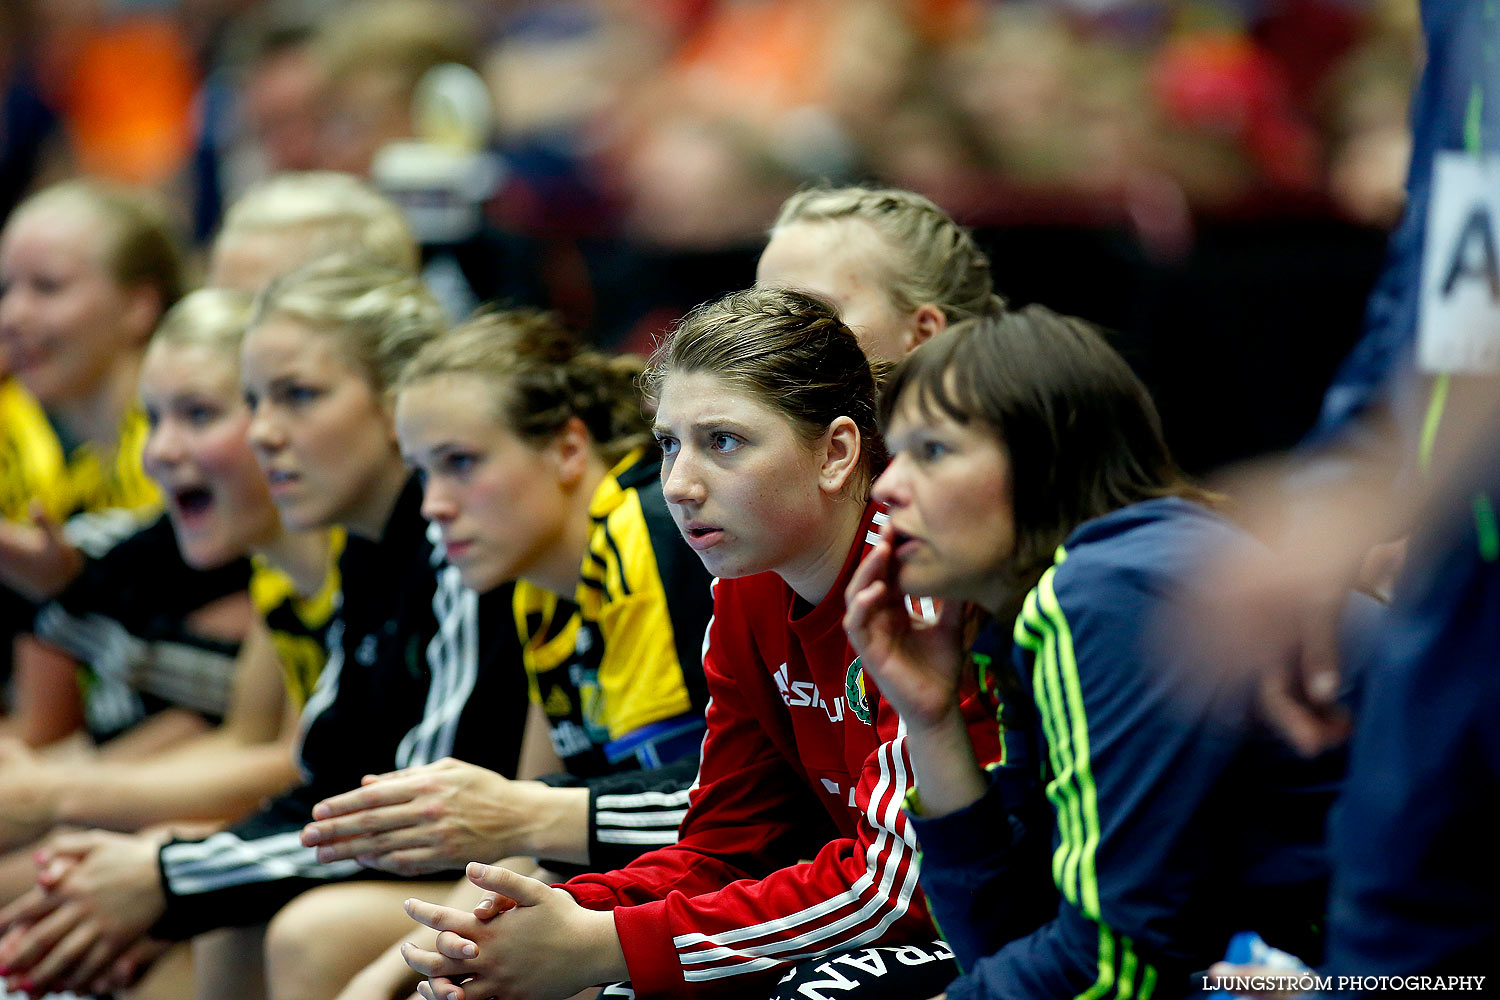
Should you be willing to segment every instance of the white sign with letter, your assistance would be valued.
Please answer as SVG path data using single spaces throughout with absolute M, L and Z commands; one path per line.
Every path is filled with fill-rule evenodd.
M 1449 151 L 1436 155 L 1423 258 L 1418 323 L 1418 365 L 1428 373 L 1477 374 L 1500 374 L 1500 241 L 1500 154 L 1475 155 Z

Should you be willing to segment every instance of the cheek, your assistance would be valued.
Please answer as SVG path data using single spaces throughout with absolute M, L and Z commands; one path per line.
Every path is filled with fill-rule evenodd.
M 54 313 L 63 333 L 81 343 L 106 349 L 122 347 L 125 337 L 119 318 L 128 307 L 124 297 L 99 288 L 80 288 L 58 303 Z
M 197 462 L 204 468 L 224 473 L 232 473 L 247 468 L 256 468 L 255 461 L 246 436 L 249 422 L 247 418 L 222 421 L 201 434 L 195 444 L 192 453 Z
M 316 467 L 336 467 L 359 461 L 368 448 L 365 442 L 371 435 L 368 428 L 361 428 L 331 406 L 315 406 L 288 417 L 284 424 L 285 439 L 290 450 L 300 458 L 306 459 Z

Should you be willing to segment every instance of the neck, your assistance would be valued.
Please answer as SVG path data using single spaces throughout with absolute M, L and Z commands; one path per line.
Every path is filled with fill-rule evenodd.
M 94 391 L 82 399 L 65 401 L 45 407 L 49 414 L 72 440 L 112 448 L 118 443 L 120 424 L 124 417 L 135 405 L 141 358 L 138 353 L 133 352 L 121 357 L 109 370 Z
M 311 529 L 302 531 L 283 531 L 273 540 L 257 549 L 257 553 L 271 565 L 285 573 L 292 579 L 298 596 L 305 598 L 313 596 L 322 587 L 327 575 L 329 554 L 331 549 L 329 533 L 326 529 Z
M 393 450 L 390 461 L 371 485 L 364 502 L 343 521 L 344 525 L 350 533 L 371 541 L 379 541 L 410 475 L 409 471 Z
M 777 572 L 799 597 L 814 607 L 825 598 L 837 581 L 864 516 L 866 505 L 847 497 L 838 497 L 825 500 L 825 515 L 822 528 L 799 554 L 795 565 L 779 568 Z
M 530 582 L 562 597 L 572 599 L 579 585 L 581 565 L 587 553 L 593 527 L 589 509 L 594 495 L 609 469 L 597 455 L 591 455 L 586 473 L 573 491 L 566 496 L 567 510 L 558 539 L 526 575 Z
M 983 593 L 974 596 L 969 599 L 998 620 L 1013 618 L 1031 586 L 1016 576 L 1008 563 L 1005 568 L 995 573 L 988 581 Z

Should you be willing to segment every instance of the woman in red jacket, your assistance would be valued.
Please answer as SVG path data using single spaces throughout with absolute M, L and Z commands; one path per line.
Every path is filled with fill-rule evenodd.
M 766 997 L 793 966 L 857 975 L 859 963 L 892 971 L 878 977 L 887 995 L 931 996 L 955 974 L 920 901 L 916 844 L 900 808 L 910 784 L 902 723 L 864 677 L 841 626 L 844 587 L 886 516 L 869 501 L 870 482 L 885 460 L 874 422 L 875 380 L 856 339 L 826 303 L 799 292 L 756 288 L 696 309 L 662 347 L 646 380 L 663 454 L 663 488 L 679 530 L 719 581 L 703 662 L 711 699 L 700 773 L 676 845 L 652 852 L 618 871 L 581 876 L 556 888 L 495 868 L 471 866 L 471 879 L 496 893 L 471 914 L 412 900 L 407 911 L 441 933 L 437 953 L 408 947 L 407 962 L 432 980 L 421 990 L 440 999 L 569 997 L 585 986 L 628 979 L 642 995 L 679 997 L 726 994 Z M 969 699 L 970 727 L 982 760 L 999 756 L 993 718 Z M 905 946 L 889 957 L 857 954 L 836 968 L 827 956 L 880 945 Z

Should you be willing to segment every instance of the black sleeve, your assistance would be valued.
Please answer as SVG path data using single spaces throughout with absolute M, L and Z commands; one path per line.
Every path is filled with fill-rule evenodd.
M 84 700 L 91 734 L 100 741 L 122 732 L 152 712 L 174 705 L 194 710 L 217 723 L 228 705 L 239 644 L 193 632 L 187 622 L 193 613 L 215 601 L 245 591 L 249 578 L 249 562 L 240 559 L 212 570 L 195 570 L 182 559 L 170 523 L 164 516 L 86 562 L 82 573 L 54 600 L 40 607 L 32 625 L 37 636 L 63 649 L 91 669 Z
M 159 866 L 166 903 L 165 914 L 151 930 L 152 936 L 168 940 L 182 940 L 219 927 L 256 925 L 267 921 L 298 894 L 320 885 L 371 878 L 389 880 L 401 878 L 386 872 L 368 869 L 353 860 L 319 863 L 314 849 L 300 844 L 300 829 L 311 820 L 312 806 L 322 798 L 313 788 L 306 786 L 274 800 L 258 813 L 234 827 L 197 841 L 172 840 L 159 850 Z M 457 879 L 460 871 L 430 874 L 423 879 Z
M 688 793 L 697 775 L 698 761 L 695 755 L 660 768 L 628 771 L 590 778 L 579 778 L 565 773 L 546 776 L 540 780 L 555 787 L 589 787 L 588 871 L 611 871 L 625 866 L 644 853 L 677 842 L 679 826 L 688 806 Z M 549 862 L 548 867 L 560 871 L 578 867 Z

